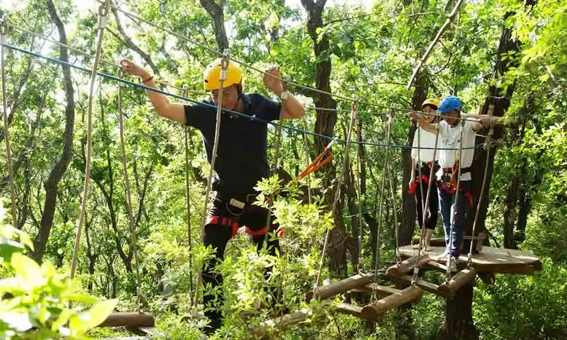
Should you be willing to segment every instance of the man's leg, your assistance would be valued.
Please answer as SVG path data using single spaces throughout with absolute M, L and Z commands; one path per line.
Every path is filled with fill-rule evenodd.
M 215 271 L 215 267 L 224 260 L 224 253 L 226 246 L 232 235 L 232 229 L 222 224 L 222 217 L 219 216 L 218 218 L 212 217 L 209 224 L 204 227 L 204 243 L 205 247 L 211 246 L 214 250 L 214 255 L 208 262 L 204 264 L 202 271 L 202 281 L 205 289 L 203 295 L 203 301 L 205 308 L 205 314 L 211 322 L 207 328 L 207 333 L 212 333 L 222 325 L 222 310 L 223 306 L 222 283 L 222 275 Z M 214 209 L 212 214 L 219 213 L 217 209 Z
M 269 228 L 266 228 L 268 210 L 255 206 L 250 206 L 242 216 L 242 224 L 247 227 L 247 231 L 252 237 L 259 253 L 266 245 L 266 247 L 269 255 L 274 256 L 281 253 L 278 237 L 274 234 L 277 227 L 273 222 L 275 217 L 271 215 L 271 224 Z M 277 284 L 266 287 L 266 291 L 272 298 L 269 304 L 273 307 L 282 302 L 282 290 Z M 264 279 L 269 282 L 272 274 L 272 268 L 264 268 Z

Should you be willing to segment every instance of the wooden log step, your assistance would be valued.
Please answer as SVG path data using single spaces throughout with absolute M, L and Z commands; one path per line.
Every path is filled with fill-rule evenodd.
M 423 290 L 430 293 L 441 296 L 445 298 L 450 297 L 442 294 L 444 294 L 445 293 L 439 291 L 439 286 L 433 283 L 420 279 L 418 279 L 416 283 L 417 286 Z M 408 275 L 403 275 L 395 280 L 401 283 L 411 284 L 412 280 L 412 276 Z
M 362 307 L 357 306 L 345 303 L 339 303 L 334 309 L 339 312 L 341 313 L 350 315 L 355 316 L 360 318 L 361 317 Z
M 259 327 L 252 329 L 252 333 L 260 339 L 269 339 L 269 330 L 272 328 L 276 328 L 281 331 L 284 331 L 299 323 L 306 320 L 310 315 L 322 313 L 325 310 L 321 307 L 317 307 L 316 309 L 302 309 L 272 320 L 268 320 L 262 323 Z
M 418 287 L 414 286 L 409 287 L 404 289 L 397 293 L 384 298 L 366 306 L 362 308 L 361 317 L 362 319 L 372 321 L 377 321 L 388 311 L 415 300 L 420 298 L 424 292 Z
M 392 287 L 384 286 L 372 283 L 371 283 L 358 288 L 352 289 L 351 292 L 369 294 L 373 294 L 375 291 L 379 297 L 385 297 L 399 292 L 400 290 L 397 289 Z
M 467 283 L 475 279 L 476 274 L 476 270 L 473 268 L 468 268 L 460 271 L 456 274 L 449 280 L 439 286 L 439 290 L 443 295 L 448 296 L 452 298 L 457 290 Z
M 427 261 L 427 266 L 430 266 L 443 272 L 446 272 L 447 270 L 447 269 L 446 265 L 442 264 L 438 262 L 433 261 L 429 261 L 428 263 Z
M 398 264 L 390 267 L 386 272 L 387 276 L 398 277 L 404 275 L 411 271 L 416 266 L 420 267 L 429 262 L 430 258 L 428 254 L 423 255 L 419 256 L 419 264 L 418 261 L 418 256 L 414 256 L 409 258 Z
M 359 274 L 340 281 L 327 285 L 319 287 L 319 291 L 316 297 L 320 300 L 325 300 L 339 294 L 344 293 L 355 288 L 363 286 L 372 282 L 372 277 L 368 275 L 363 275 Z M 306 301 L 308 302 L 312 300 L 314 296 L 314 291 L 309 291 L 306 295 Z
M 130 312 L 119 312 L 110 314 L 104 322 L 97 327 L 132 327 L 136 328 L 151 327 L 155 327 L 154 315 L 146 313 Z

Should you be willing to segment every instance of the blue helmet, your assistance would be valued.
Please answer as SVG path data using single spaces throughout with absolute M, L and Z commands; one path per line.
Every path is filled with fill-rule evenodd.
M 444 114 L 450 112 L 454 110 L 462 110 L 463 105 L 461 101 L 458 97 L 454 96 L 448 96 L 444 98 L 443 98 L 439 106 L 438 111 L 442 114 Z

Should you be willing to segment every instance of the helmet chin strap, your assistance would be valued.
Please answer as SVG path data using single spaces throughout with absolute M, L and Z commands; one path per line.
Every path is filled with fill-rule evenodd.
M 236 111 L 237 108 L 239 103 L 242 98 L 243 93 L 242 92 L 242 85 L 241 83 L 237 85 L 238 97 L 236 104 L 234 106 L 231 111 Z

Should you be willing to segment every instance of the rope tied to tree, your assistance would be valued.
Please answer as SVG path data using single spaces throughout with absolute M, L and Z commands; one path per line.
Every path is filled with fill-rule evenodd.
M 0 48 L 0 58 L 2 95 L 3 117 L 4 135 L 6 147 L 6 154 L 9 177 L 9 182 L 11 198 L 11 210 L 14 228 L 17 228 L 18 221 L 17 220 L 17 204 L 15 183 L 14 176 L 13 163 L 10 144 L 9 123 L 7 97 L 6 80 L 5 57 L 5 51 L 3 45 Z M 5 44 L 6 43 L 7 29 L 7 15 L 4 15 L 0 20 L 0 43 Z
M 132 255 L 134 260 L 136 281 L 137 309 L 140 314 L 143 310 L 143 304 L 142 306 L 143 296 L 141 282 L 137 244 L 137 233 L 133 213 L 133 208 L 131 194 L 131 186 L 128 173 L 128 165 L 126 151 L 126 145 L 124 133 L 123 108 L 122 92 L 123 84 L 119 84 L 118 89 L 118 94 L 117 107 L 119 122 L 119 130 L 121 149 L 121 155 L 123 168 L 124 182 L 126 197 L 126 205 L 130 227 L 130 229 L 132 240 Z M 124 73 L 122 67 L 120 67 L 118 73 L 119 77 L 123 77 Z
M 101 56 L 102 47 L 107 20 L 109 1 L 107 0 L 99 7 L 97 47 L 96 45 L 95 59 L 91 70 L 90 85 L 88 100 L 87 121 L 87 151 L 85 169 L 85 177 L 81 209 L 78 222 L 71 269 L 71 279 L 74 278 L 77 266 L 82 231 L 82 227 L 85 218 L 87 206 L 90 180 L 92 153 L 92 132 L 93 128 L 92 120 L 92 116 L 94 96 L 94 92 L 97 75 L 97 71 Z
M 357 118 L 357 102 L 353 102 L 351 108 L 351 113 L 349 126 L 347 136 L 347 143 L 345 147 L 345 152 L 343 160 L 343 164 L 337 183 L 334 200 L 333 201 L 331 211 L 333 219 L 336 213 L 341 194 L 341 188 L 344 182 L 344 178 L 348 167 L 351 135 Z M 320 261 L 313 292 L 313 298 L 318 299 L 320 283 L 323 265 L 330 237 L 330 230 L 332 229 L 327 227 L 322 251 Z

